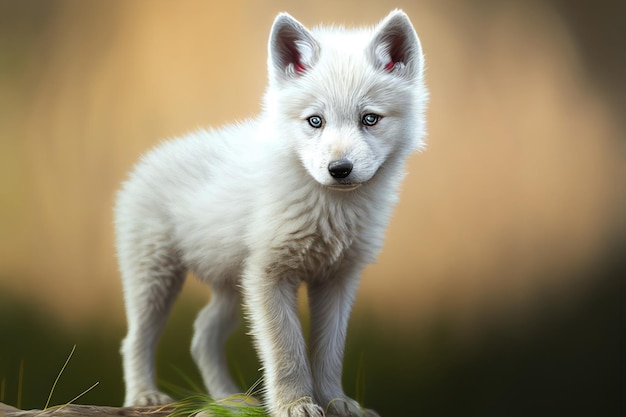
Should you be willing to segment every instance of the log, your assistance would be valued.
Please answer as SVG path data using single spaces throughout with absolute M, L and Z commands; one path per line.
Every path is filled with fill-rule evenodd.
M 45 410 L 20 410 L 14 407 L 0 403 L 0 417 L 44 417 L 48 416 L 63 417 L 161 417 L 168 417 L 174 410 L 173 406 L 131 407 L 118 407 L 70 404 L 51 407 Z

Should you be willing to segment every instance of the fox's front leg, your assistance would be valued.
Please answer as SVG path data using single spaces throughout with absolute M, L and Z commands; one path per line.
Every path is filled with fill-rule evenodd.
M 300 283 L 281 276 L 275 276 L 270 272 L 271 268 L 256 268 L 253 263 L 243 276 L 242 283 L 244 299 L 251 330 L 263 368 L 268 407 L 273 417 L 324 417 L 323 409 L 314 403 L 312 377 L 300 322 L 297 315 L 297 291 Z
M 342 373 L 343 357 L 349 317 L 357 288 L 361 269 L 320 282 L 313 282 L 308 285 L 308 294 L 310 306 L 311 322 L 311 363 L 316 402 L 326 408 L 327 416 L 355 417 L 360 416 L 372 417 L 378 416 L 373 410 L 362 410 L 357 402 L 345 396 L 342 386 Z

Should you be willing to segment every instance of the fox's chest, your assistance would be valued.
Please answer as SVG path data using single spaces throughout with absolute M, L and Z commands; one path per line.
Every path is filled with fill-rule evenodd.
M 268 267 L 268 272 L 283 274 L 288 274 L 304 281 L 308 281 L 325 277 L 330 275 L 353 253 L 354 233 L 348 229 L 330 230 L 323 225 L 298 233 L 292 233 L 278 244 L 272 247 L 271 260 Z

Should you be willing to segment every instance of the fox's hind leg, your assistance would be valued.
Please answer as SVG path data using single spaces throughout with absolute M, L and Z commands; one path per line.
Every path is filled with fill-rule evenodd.
M 191 352 L 194 359 L 201 372 L 206 388 L 213 399 L 220 399 L 241 392 L 233 381 L 228 370 L 224 349 L 224 345 L 227 338 L 238 324 L 239 314 L 239 294 L 234 287 L 223 285 L 215 285 L 212 290 L 211 301 L 199 314 L 194 324 L 194 333 Z
M 122 343 L 121 352 L 123 360 L 124 377 L 126 386 L 125 406 L 148 405 L 155 405 L 173 402 L 169 396 L 158 391 L 156 384 L 155 355 L 158 341 L 164 327 L 172 305 L 181 288 L 185 278 L 185 270 L 170 247 L 156 239 L 151 239 L 149 243 L 135 243 L 138 247 L 134 247 L 118 240 L 119 260 L 125 299 L 128 328 L 128 332 Z

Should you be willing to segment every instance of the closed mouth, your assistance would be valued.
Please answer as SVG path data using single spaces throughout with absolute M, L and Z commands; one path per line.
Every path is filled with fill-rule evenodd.
M 351 183 L 347 184 L 338 184 L 330 185 L 327 187 L 334 190 L 343 191 L 351 191 L 355 189 L 360 187 L 363 183 Z

